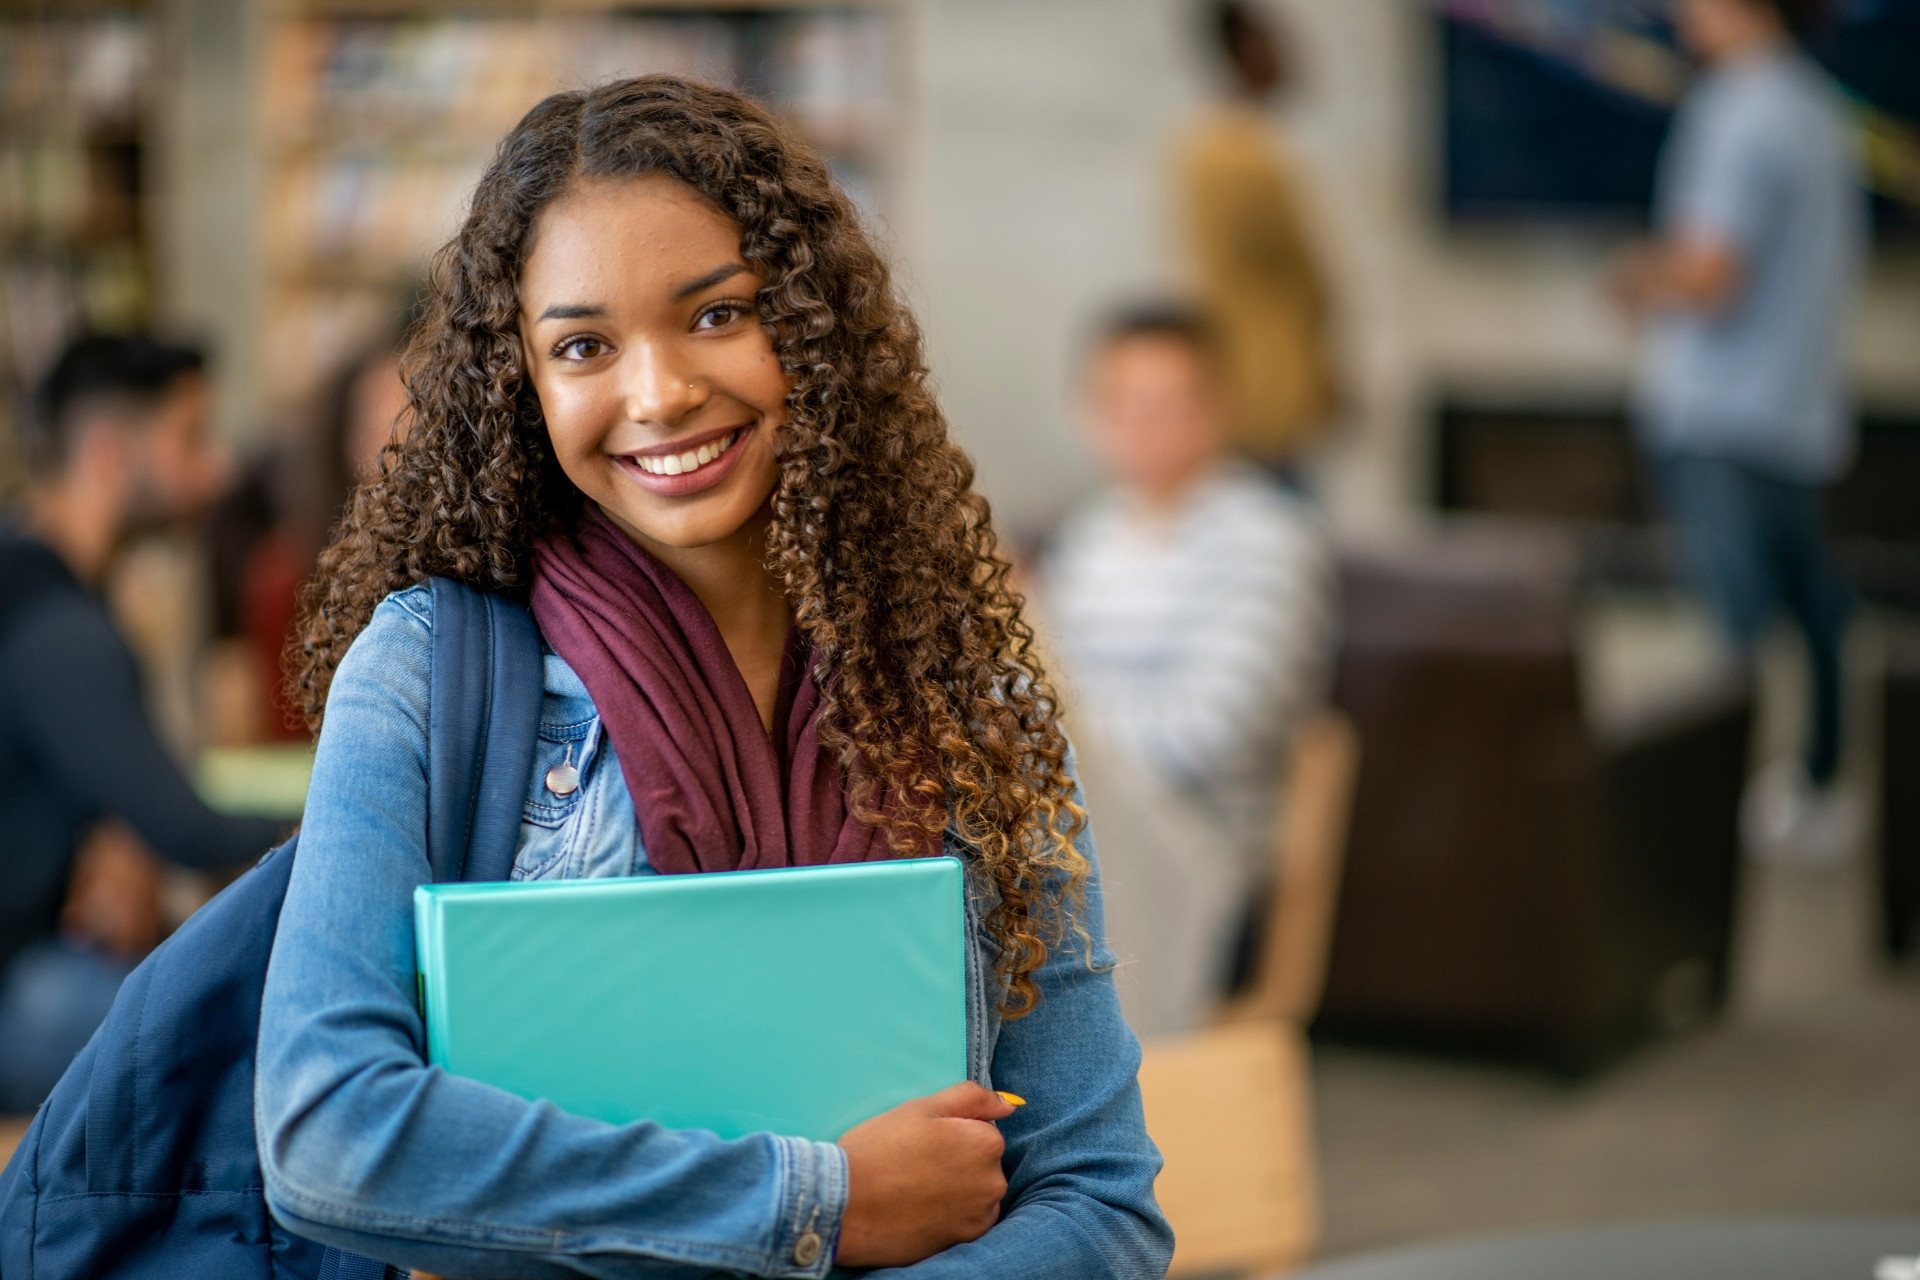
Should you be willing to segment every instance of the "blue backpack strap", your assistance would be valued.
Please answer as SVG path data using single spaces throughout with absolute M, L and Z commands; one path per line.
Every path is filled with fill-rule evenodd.
M 542 653 L 537 627 L 527 609 L 498 595 L 481 592 L 446 578 L 431 579 L 434 615 L 429 721 L 429 787 L 427 833 L 434 881 L 484 881 L 509 879 L 515 856 L 527 785 L 533 767 L 543 686 Z
M 542 654 L 537 627 L 524 607 L 445 578 L 431 579 L 434 606 L 429 721 L 428 853 L 435 881 L 508 879 L 517 847 L 527 779 L 533 766 L 543 685 Z M 388 1280 L 404 1273 L 375 1259 L 329 1247 L 324 1253 L 318 1280 Z
M 538 631 L 529 613 L 518 604 L 441 577 L 430 580 L 434 603 L 429 717 L 428 838 L 430 863 L 435 881 L 508 879 L 515 856 L 527 781 L 533 766 L 543 685 L 542 655 Z M 376 1260 L 335 1248 L 325 1249 L 318 1280 L 388 1280 L 403 1273 Z

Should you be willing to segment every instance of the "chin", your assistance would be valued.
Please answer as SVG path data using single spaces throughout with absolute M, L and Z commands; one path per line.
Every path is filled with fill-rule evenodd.
M 634 523 L 634 528 L 648 542 L 663 548 L 678 550 L 693 550 L 726 542 L 737 534 L 745 520 L 731 523 L 717 522 L 674 522 L 664 527 L 657 524 L 651 527 Z
M 632 501 L 632 495 L 624 495 L 630 500 L 616 504 L 602 502 L 602 508 L 630 533 L 637 536 L 643 544 L 678 550 L 690 550 L 725 542 L 739 533 L 766 506 L 766 499 L 751 504 L 734 495 L 714 495 L 715 501 L 690 504 L 678 510 L 662 510 L 655 504 Z

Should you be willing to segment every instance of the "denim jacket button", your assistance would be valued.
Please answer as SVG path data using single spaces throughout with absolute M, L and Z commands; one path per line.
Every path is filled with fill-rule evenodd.
M 824 1247 L 823 1238 L 816 1232 L 809 1230 L 798 1237 L 793 1248 L 792 1257 L 795 1264 L 804 1267 L 811 1266 L 818 1260 Z

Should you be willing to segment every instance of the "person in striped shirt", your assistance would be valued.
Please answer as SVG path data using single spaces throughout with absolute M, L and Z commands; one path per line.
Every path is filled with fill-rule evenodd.
M 1285 761 L 1293 731 L 1325 696 L 1333 627 L 1334 573 L 1327 541 L 1312 511 L 1264 472 L 1229 454 L 1219 365 L 1205 319 L 1180 307 L 1157 306 L 1121 313 L 1104 328 L 1088 360 L 1086 426 L 1110 484 L 1064 521 L 1042 562 L 1040 581 L 1081 753 L 1112 794 L 1098 796 L 1110 934 L 1124 958 L 1131 951 L 1142 973 L 1121 988 L 1142 1033 L 1181 1030 L 1202 1020 L 1225 986 L 1239 935 L 1268 866 Z M 1115 832 L 1114 809 L 1135 811 L 1131 837 Z M 1137 847 L 1127 855 L 1106 851 L 1117 838 Z

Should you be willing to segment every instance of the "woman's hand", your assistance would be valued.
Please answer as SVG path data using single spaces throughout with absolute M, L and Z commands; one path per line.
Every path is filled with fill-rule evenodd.
M 996 1222 L 1007 1183 L 999 1163 L 1005 1144 L 994 1123 L 1012 1114 L 1016 1107 L 995 1093 L 969 1081 L 902 1104 L 849 1130 L 838 1142 L 848 1158 L 849 1190 L 835 1260 L 838 1265 L 858 1267 L 904 1266 L 921 1261 L 953 1245 L 979 1238 Z M 442 1280 L 427 1272 L 413 1271 L 413 1280 Z
M 904 1266 L 983 1235 L 996 1222 L 1007 1185 L 1000 1163 L 1005 1143 L 994 1123 L 1013 1113 L 1015 1107 L 993 1092 L 971 1081 L 903 1104 L 851 1129 L 838 1141 L 848 1160 L 849 1190 L 836 1253 L 837 1264 L 856 1267 Z

